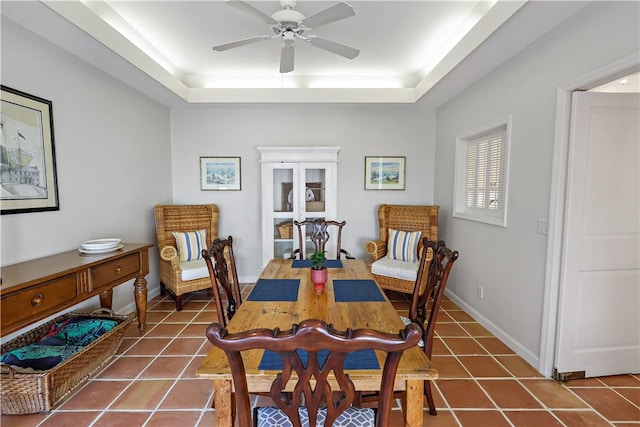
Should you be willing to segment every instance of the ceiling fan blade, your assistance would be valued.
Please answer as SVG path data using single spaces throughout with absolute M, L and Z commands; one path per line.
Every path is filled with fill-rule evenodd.
M 314 36 L 308 36 L 306 39 L 307 42 L 313 46 L 326 50 L 344 57 L 349 59 L 353 59 L 358 56 L 360 51 L 352 47 L 341 44 L 325 38 Z
M 252 5 L 244 1 L 240 0 L 226 0 L 227 4 L 250 14 L 271 25 L 277 25 L 279 21 L 277 21 L 270 16 L 258 9 Z
M 280 73 L 287 73 L 293 71 L 294 67 L 294 46 L 289 44 L 283 44 L 281 50 Z
M 302 20 L 302 24 L 306 27 L 312 29 L 355 15 L 354 9 L 346 3 L 341 2 L 336 4 L 309 16 Z
M 212 47 L 214 51 L 223 51 L 235 48 L 254 43 L 265 40 L 269 40 L 273 37 L 265 35 L 263 36 L 257 36 L 228 43 Z

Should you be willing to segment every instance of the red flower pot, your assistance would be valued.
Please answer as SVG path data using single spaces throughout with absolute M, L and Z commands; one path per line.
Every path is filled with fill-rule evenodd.
M 321 270 L 310 269 L 311 280 L 314 285 L 314 290 L 316 294 L 322 294 L 324 291 L 326 282 L 328 278 L 328 271 L 324 266 Z

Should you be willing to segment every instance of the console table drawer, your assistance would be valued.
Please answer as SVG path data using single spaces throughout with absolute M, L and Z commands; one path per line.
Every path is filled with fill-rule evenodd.
M 64 305 L 76 297 L 76 274 L 71 274 L 34 287 L 28 288 L 20 292 L 8 295 L 2 298 L 1 303 L 1 321 L 2 327 L 16 323 L 20 323 L 24 320 L 37 316 L 41 313 L 52 310 L 59 306 Z
M 136 253 L 111 261 L 92 269 L 93 287 L 94 290 L 106 285 L 110 284 L 115 281 L 118 281 L 125 277 L 129 276 L 133 277 L 137 276 L 140 270 L 140 259 L 138 254 Z

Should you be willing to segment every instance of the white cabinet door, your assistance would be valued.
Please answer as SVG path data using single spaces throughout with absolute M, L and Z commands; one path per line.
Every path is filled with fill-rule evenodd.
M 299 181 L 299 169 L 297 163 L 264 163 L 263 168 L 263 201 L 262 205 L 263 227 L 263 266 L 272 258 L 286 257 L 294 250 L 293 220 L 298 218 L 298 212 L 294 209 L 299 203 L 299 191 L 292 184 Z

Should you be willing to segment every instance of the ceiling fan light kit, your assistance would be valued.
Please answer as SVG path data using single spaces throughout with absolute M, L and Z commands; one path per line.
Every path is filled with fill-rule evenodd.
M 222 51 L 280 37 L 282 44 L 280 66 L 280 73 L 287 73 L 294 70 L 294 50 L 296 38 L 302 39 L 310 45 L 333 53 L 352 60 L 359 55 L 359 50 L 325 38 L 313 35 L 304 36 L 303 33 L 317 27 L 341 20 L 355 15 L 353 8 L 344 2 L 340 2 L 307 17 L 293 8 L 297 5 L 297 0 L 280 0 L 280 4 L 283 9 L 276 11 L 270 16 L 243 0 L 227 0 L 227 4 L 255 16 L 271 27 L 274 35 L 265 35 L 252 37 L 212 47 L 216 51 Z

